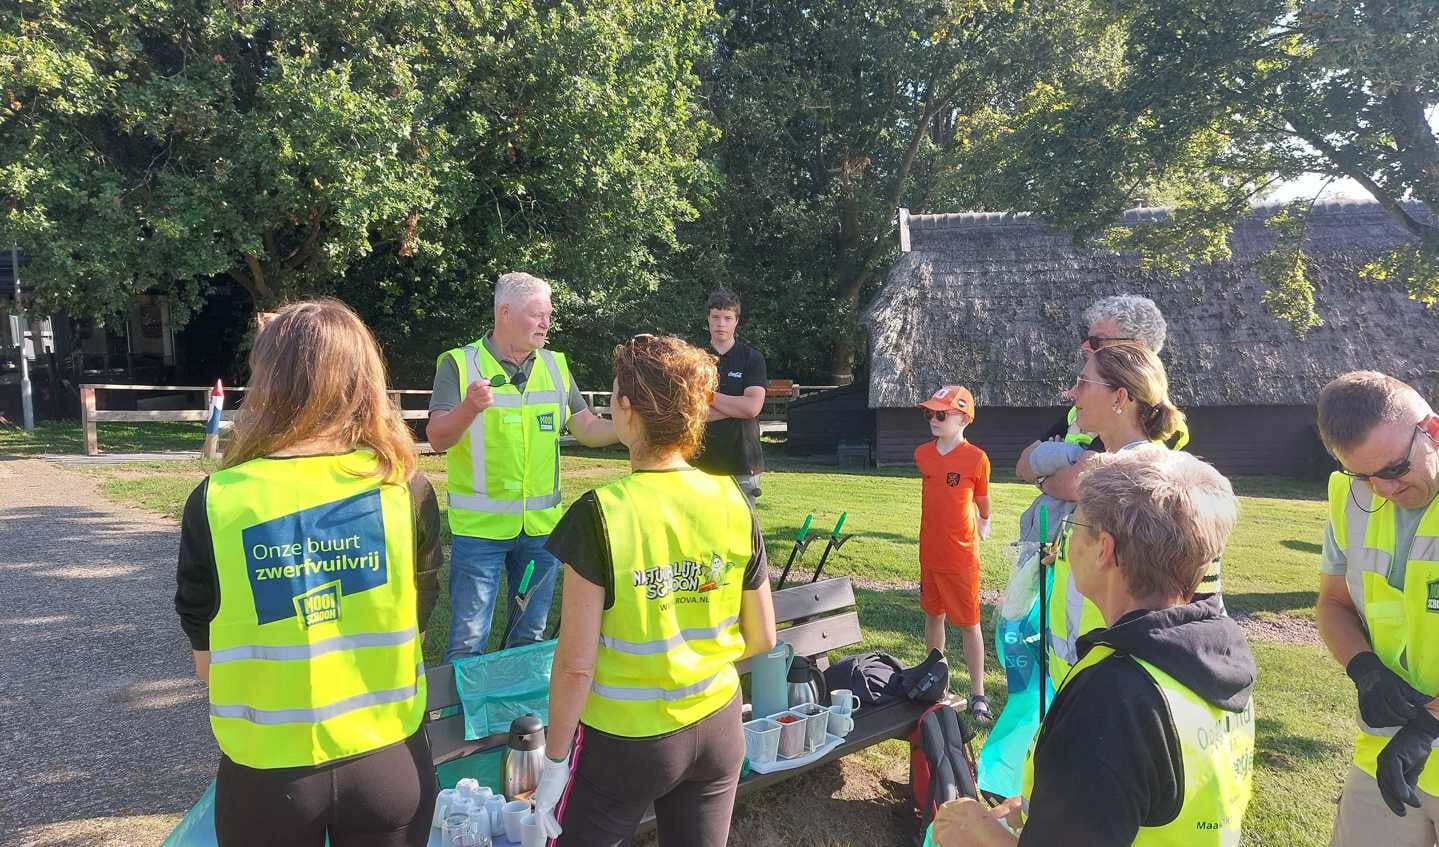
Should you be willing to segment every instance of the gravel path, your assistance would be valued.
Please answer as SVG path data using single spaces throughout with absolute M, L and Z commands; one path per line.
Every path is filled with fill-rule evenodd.
M 0 678 L 0 758 L 6 778 L 0 781 L 0 845 L 158 845 L 212 778 L 218 754 L 207 726 L 204 686 L 193 676 L 188 648 L 172 608 L 178 530 L 174 522 L 101 498 L 94 480 L 41 461 L 0 458 Z

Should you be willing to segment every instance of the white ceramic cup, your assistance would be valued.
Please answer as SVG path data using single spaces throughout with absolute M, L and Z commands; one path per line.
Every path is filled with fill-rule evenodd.
M 511 842 L 521 842 L 521 823 L 524 817 L 531 814 L 531 804 L 527 801 L 512 801 L 505 804 L 502 809 L 502 818 L 505 837 Z
M 851 714 L 843 714 L 831 713 L 829 724 L 827 729 L 828 733 L 842 738 L 847 736 L 854 728 L 854 721 Z
M 831 712 L 839 714 L 848 714 L 859 709 L 860 705 L 859 698 L 849 689 L 830 690 Z
M 521 847 L 545 847 L 547 839 L 543 831 L 540 827 L 537 815 L 533 814 L 526 814 L 521 821 L 521 834 L 520 841 Z

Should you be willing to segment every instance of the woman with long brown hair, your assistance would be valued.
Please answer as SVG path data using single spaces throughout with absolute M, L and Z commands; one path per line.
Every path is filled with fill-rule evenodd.
M 649 805 L 655 807 L 660 845 L 722 847 L 726 842 L 744 749 L 739 681 L 734 662 L 771 648 L 776 638 L 763 540 L 751 504 L 733 477 L 709 475 L 687 464 L 700 443 L 717 376 L 714 357 L 676 338 L 641 335 L 615 348 L 612 412 L 616 433 L 629 450 L 633 473 L 580 497 L 561 520 L 547 544 L 565 566 L 561 627 L 552 670 L 546 767 L 534 797 L 542 828 L 563 847 L 627 844 Z
M 250 356 L 251 378 L 223 464 L 190 495 L 182 519 L 176 607 L 193 651 L 197 675 L 208 683 L 211 726 L 222 754 L 216 783 L 215 822 L 219 844 L 336 845 L 424 845 L 428 839 L 437 787 L 423 722 L 426 698 L 421 635 L 436 598 L 440 550 L 439 514 L 433 488 L 417 470 L 412 438 L 386 394 L 386 369 L 369 328 L 344 304 L 323 298 L 287 306 L 262 328 Z

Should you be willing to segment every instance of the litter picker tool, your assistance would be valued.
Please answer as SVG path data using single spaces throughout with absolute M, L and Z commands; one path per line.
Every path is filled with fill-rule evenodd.
M 203 458 L 214 461 L 218 456 L 218 437 L 223 414 L 224 396 L 222 381 L 217 380 L 209 395 L 209 415 L 207 419 L 206 430 L 202 451 Z
M 779 580 L 776 590 L 783 589 L 788 576 L 797 558 L 801 558 L 810 541 L 807 537 L 813 516 L 810 512 L 806 517 L 796 536 L 790 555 Z
M 1048 674 L 1048 656 L 1050 640 L 1050 624 L 1048 614 L 1048 565 L 1044 562 L 1048 554 L 1048 509 L 1046 504 L 1040 504 L 1038 516 L 1039 538 L 1039 614 L 1041 639 L 1039 653 L 1039 718 L 1042 725 L 1046 712 L 1046 697 Z
M 847 512 L 842 512 L 838 518 L 829 538 L 820 560 L 810 581 L 812 583 L 817 582 L 831 552 L 839 550 L 852 536 L 852 534 L 841 535 L 841 530 L 847 516 Z
M 532 558 L 527 564 L 514 597 L 512 604 L 514 611 L 510 618 L 504 638 L 501 644 L 501 649 L 506 648 L 519 622 L 527 608 L 530 599 L 529 592 L 531 582 L 535 568 L 535 562 Z

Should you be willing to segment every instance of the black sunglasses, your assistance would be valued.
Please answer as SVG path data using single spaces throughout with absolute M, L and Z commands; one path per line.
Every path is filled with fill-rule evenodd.
M 1421 424 L 1415 424 L 1414 429 L 1404 455 L 1401 459 L 1372 474 L 1356 473 L 1344 468 L 1340 462 L 1340 471 L 1351 478 L 1363 481 L 1367 481 L 1373 478 L 1390 481 L 1397 480 L 1407 475 L 1412 467 L 1411 458 L 1414 444 L 1421 430 Z
M 1081 344 L 1087 343 L 1092 350 L 1096 350 L 1101 349 L 1107 342 L 1130 342 L 1138 340 L 1132 337 L 1108 337 L 1089 334 L 1084 334 L 1080 336 Z
M 936 420 L 942 422 L 946 420 L 950 412 L 946 411 L 936 411 L 928 409 L 923 410 L 924 415 L 927 420 Z

